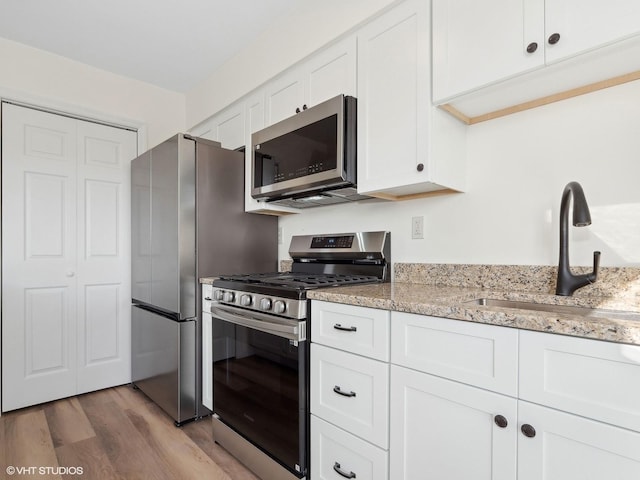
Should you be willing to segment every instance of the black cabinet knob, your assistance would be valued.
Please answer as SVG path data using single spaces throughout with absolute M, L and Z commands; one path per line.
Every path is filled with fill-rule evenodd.
M 420 162 L 417 166 L 417 171 L 422 172 L 424 169 L 424 165 L 421 163 Z
M 538 46 L 539 45 L 535 42 L 531 42 L 527 47 L 526 49 L 527 53 L 533 53 L 537 50 Z
M 522 433 L 527 437 L 531 438 L 535 437 L 536 433 L 536 431 L 534 427 L 528 424 L 522 424 L 521 429 Z
M 306 104 L 303 104 L 303 105 L 302 109 L 305 110 L 308 108 Z
M 299 107 L 296 108 L 296 113 L 300 113 L 301 111 Z
M 504 416 L 500 415 L 497 415 L 494 417 L 494 421 L 497 426 L 501 428 L 506 428 L 508 424 L 508 422 L 506 418 Z
M 560 34 L 558 33 L 554 33 L 548 38 L 548 42 L 550 45 L 554 45 L 558 43 L 560 39 Z

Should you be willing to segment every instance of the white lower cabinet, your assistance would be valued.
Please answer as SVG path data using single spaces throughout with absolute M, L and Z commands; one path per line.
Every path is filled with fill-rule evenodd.
M 516 399 L 402 367 L 391 365 L 390 454 L 390 478 L 397 480 L 442 480 L 514 480 L 516 472 L 517 404 Z
M 311 454 L 311 478 L 315 480 L 340 480 L 344 478 L 379 480 L 384 480 L 388 478 L 388 456 L 387 452 L 313 415 L 311 415 L 311 443 L 312 447 Z
M 519 431 L 518 440 L 518 480 L 640 480 L 640 433 L 526 402 L 520 400 L 518 407 L 520 423 L 518 428 L 527 430 L 531 436 L 535 429 L 535 435 L 529 438 Z M 533 430 L 528 429 L 525 425 L 531 426 Z
M 640 346 L 629 345 L 396 312 L 386 318 L 384 311 L 363 307 L 337 305 L 314 301 L 311 321 L 317 320 L 311 339 L 326 345 L 311 345 L 312 478 L 386 478 L 403 480 L 640 480 Z M 346 334 L 337 338 L 332 325 L 356 326 L 356 333 L 373 332 L 368 326 L 388 322 L 390 328 L 380 329 L 377 349 L 365 348 L 371 357 L 389 342 L 391 364 L 348 352 L 363 342 L 354 334 L 351 348 Z M 356 393 L 351 404 L 333 391 L 335 386 L 343 393 Z M 388 389 L 380 388 L 388 380 Z M 383 441 L 387 430 L 388 444 Z

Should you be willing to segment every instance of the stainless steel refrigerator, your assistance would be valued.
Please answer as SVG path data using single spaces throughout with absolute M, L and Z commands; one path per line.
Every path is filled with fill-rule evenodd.
M 202 405 L 201 384 L 201 304 L 199 278 L 228 273 L 277 271 L 277 219 L 269 216 L 244 213 L 244 157 L 242 153 L 223 149 L 216 143 L 179 133 L 133 160 L 131 165 L 132 243 L 132 382 L 171 416 L 177 425 L 211 412 Z

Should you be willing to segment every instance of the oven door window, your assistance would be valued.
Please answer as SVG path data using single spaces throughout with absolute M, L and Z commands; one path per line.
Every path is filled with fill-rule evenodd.
M 306 468 L 305 438 L 306 434 L 306 364 L 305 359 L 307 342 L 300 342 L 296 345 L 288 339 L 224 321 L 213 316 L 213 372 L 214 412 L 226 424 L 294 473 L 304 472 Z

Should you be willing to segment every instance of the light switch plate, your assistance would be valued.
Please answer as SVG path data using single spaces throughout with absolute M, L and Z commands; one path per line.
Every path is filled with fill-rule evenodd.
M 417 216 L 412 218 L 412 239 L 424 239 L 424 216 Z

